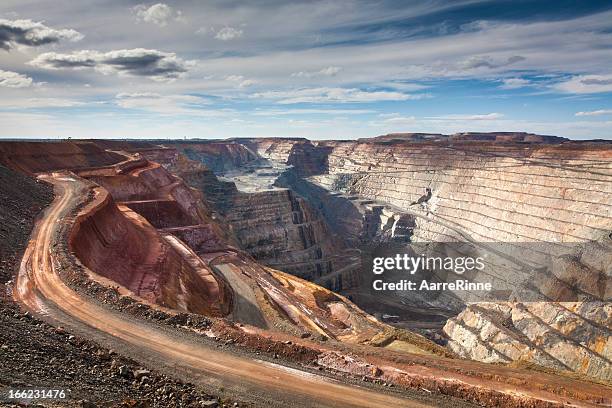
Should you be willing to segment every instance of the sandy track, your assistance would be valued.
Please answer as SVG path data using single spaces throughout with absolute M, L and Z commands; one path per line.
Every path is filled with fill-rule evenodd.
M 246 357 L 239 357 L 204 344 L 197 343 L 166 330 L 161 330 L 147 324 L 111 311 L 81 296 L 65 284 L 56 273 L 52 248 L 56 225 L 72 207 L 83 188 L 78 180 L 56 174 L 45 178 L 56 188 L 56 198 L 37 225 L 23 259 L 15 288 L 15 297 L 33 311 L 39 312 L 70 326 L 109 343 L 128 347 L 121 350 L 138 350 L 138 356 L 145 356 L 149 362 L 167 367 L 174 367 L 183 373 L 191 373 L 190 380 L 211 387 L 223 386 L 229 393 L 239 399 L 265 402 L 272 406 L 398 407 L 423 407 L 429 405 L 401 397 L 378 392 L 362 387 L 346 385 L 334 380 L 321 376 Z

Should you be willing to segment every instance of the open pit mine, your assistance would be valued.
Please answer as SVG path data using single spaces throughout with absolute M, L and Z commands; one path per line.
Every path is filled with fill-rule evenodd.
M 90 341 L 145 368 L 132 372 L 121 365 L 117 375 L 138 388 L 156 373 L 191 384 L 216 398 L 209 401 L 183 399 L 178 406 L 274 406 L 397 407 L 446 406 L 539 407 L 612 405 L 612 143 L 603 141 L 570 141 L 562 138 L 519 133 L 405 134 L 356 140 L 321 141 L 275 138 L 155 141 L 83 140 L 0 143 L 3 195 L 9 197 L 21 188 L 53 190 L 53 199 L 40 200 L 43 211 L 33 221 L 34 228 L 5 287 L 24 311 L 60 330 Z M 368 265 L 372 257 L 392 255 L 398 251 L 422 256 L 479 257 L 485 270 L 460 276 L 468 282 L 493 284 L 493 291 L 436 290 L 432 291 L 375 290 L 374 280 L 399 281 L 407 276 L 397 269 L 377 276 Z M 423 272 L 429 282 L 448 282 L 453 273 L 429 267 Z M 26 222 L 5 216 L 6 228 Z M 4 203 L 3 216 L 15 210 Z

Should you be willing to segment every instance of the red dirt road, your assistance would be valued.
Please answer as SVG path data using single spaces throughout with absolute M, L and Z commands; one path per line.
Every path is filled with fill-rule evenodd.
M 162 330 L 109 310 L 81 296 L 62 281 L 56 272 L 52 247 L 57 224 L 70 209 L 81 189 L 79 181 L 69 177 L 57 175 L 44 178 L 55 185 L 57 197 L 37 225 L 23 259 L 14 292 L 16 298 L 33 311 L 45 314 L 65 324 L 84 330 L 112 344 L 128 345 L 128 350 L 135 349 L 140 351 L 138 355 L 149 355 L 151 361 L 166 367 L 173 366 L 183 372 L 191 373 L 191 380 L 213 387 L 223 386 L 229 394 L 247 401 L 265 402 L 272 406 L 396 407 L 421 407 L 430 406 L 420 402 L 356 386 L 347 385 L 325 377 L 246 357 L 240 357 L 184 338 L 167 330 Z M 64 313 L 54 316 L 56 308 Z

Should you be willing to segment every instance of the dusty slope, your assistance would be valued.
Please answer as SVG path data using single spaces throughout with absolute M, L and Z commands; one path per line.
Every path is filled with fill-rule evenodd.
M 7 167 L 28 174 L 32 174 L 53 169 L 71 169 L 106 166 L 118 163 L 126 158 L 120 154 L 108 151 L 91 142 L 80 141 L 76 142 L 60 141 L 56 142 L 32 142 L 28 143 L 16 142 L 0 142 L 0 162 Z
M 0 283 L 4 284 L 11 279 L 18 264 L 21 252 L 25 249 L 29 234 L 33 226 L 34 217 L 52 200 L 52 187 L 46 184 L 8 169 L 0 164 Z

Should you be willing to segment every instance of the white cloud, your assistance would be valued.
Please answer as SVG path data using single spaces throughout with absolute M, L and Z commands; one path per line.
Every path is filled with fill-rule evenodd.
M 48 108 L 67 108 L 84 105 L 84 103 L 75 100 L 60 98 L 28 98 L 24 99 L 10 99 L 0 100 L 0 107 L 8 109 L 25 109 Z
M 399 92 L 381 91 L 366 91 L 354 88 L 322 88 L 308 88 L 289 91 L 271 91 L 253 94 L 252 97 L 270 99 L 275 99 L 280 104 L 311 103 L 336 103 L 390 101 L 414 100 L 429 97 L 427 94 L 408 94 Z
M 383 42 L 370 41 L 363 43 L 356 41 L 322 47 L 312 47 L 312 43 L 304 44 L 306 36 L 295 32 L 292 27 L 284 24 L 283 37 L 293 37 L 288 46 L 277 34 L 274 38 L 266 30 L 258 31 L 255 26 L 249 32 L 249 40 L 257 45 L 257 51 L 245 48 L 246 55 L 221 57 L 207 62 L 209 68 L 218 72 L 239 64 L 242 72 L 259 77 L 267 76 L 278 84 L 284 75 L 317 72 L 313 67 L 344 67 L 346 72 L 336 76 L 338 84 L 373 84 L 385 81 L 405 81 L 458 78 L 475 78 L 489 81 L 516 75 L 515 70 L 528 70 L 532 73 L 586 72 L 595 73 L 609 71 L 609 54 L 608 45 L 612 39 L 612 34 L 606 30 L 612 17 L 612 11 L 575 19 L 560 21 L 540 21 L 520 23 L 491 23 L 472 31 L 432 37 L 400 38 Z M 333 34 L 327 34 L 326 42 L 342 41 Z M 326 27 L 325 23 L 314 23 L 313 29 Z M 588 67 L 582 61 L 589 61 Z M 350 33 L 345 37 L 352 38 Z
M 209 107 L 211 101 L 205 98 L 193 95 L 178 94 L 166 95 L 150 92 L 134 92 L 130 93 L 120 93 L 116 95 L 115 100 L 116 105 L 126 109 L 132 109 L 143 110 L 160 114 L 171 115 L 219 116 L 228 114 L 229 111 L 217 110 L 210 110 Z
M 272 110 L 256 110 L 252 115 L 259 116 L 275 116 L 298 115 L 358 115 L 374 113 L 376 111 L 364 109 L 296 109 L 278 110 L 274 109 Z
M 256 80 L 250 79 L 245 79 L 245 77 L 241 75 L 229 75 L 224 78 L 228 81 L 237 83 L 239 88 L 246 88 L 256 84 L 257 82 Z
M 171 20 L 182 20 L 182 14 L 180 11 L 176 11 L 171 7 L 163 3 L 158 3 L 148 7 L 142 4 L 133 7 L 137 17 L 142 21 L 155 24 L 161 27 L 165 27 Z
M 552 87 L 563 92 L 578 94 L 598 93 L 605 92 L 612 92 L 612 74 L 606 75 L 581 75 L 575 76 L 566 81 L 556 84 Z
M 334 76 L 339 73 L 343 69 L 340 67 L 330 66 L 317 71 L 301 71 L 292 73 L 290 77 L 296 77 L 311 78 L 315 77 Z
M 14 20 L 0 19 L 0 49 L 9 50 L 16 45 L 31 46 L 38 46 L 57 43 L 62 40 L 77 41 L 84 38 L 83 34 L 71 29 L 54 29 L 47 26 L 41 22 L 35 22 L 28 19 Z
M 30 87 L 33 82 L 32 78 L 25 75 L 10 71 L 0 70 L 0 87 L 17 88 L 21 88 Z
M 531 85 L 531 81 L 521 78 L 507 78 L 502 80 L 502 85 L 499 87 L 502 89 L 516 89 L 524 87 Z
M 393 114 L 386 116 L 383 121 L 385 125 L 392 125 L 396 126 L 413 125 L 416 123 L 416 118 L 413 116 L 404 116 L 396 114 Z
M 391 113 L 382 113 L 377 115 L 377 119 L 368 122 L 368 126 L 372 128 L 377 129 L 376 132 L 383 131 L 387 130 L 391 132 L 399 131 L 400 127 L 412 129 L 420 123 L 422 123 L 414 116 L 408 116 L 395 112 Z
M 508 57 L 503 59 L 496 59 L 486 55 L 484 56 L 472 56 L 463 61 L 459 65 L 460 67 L 468 70 L 482 68 L 492 69 L 504 67 L 513 64 L 523 61 L 527 58 L 517 55 Z
M 224 27 L 217 31 L 214 38 L 225 41 L 236 39 L 242 37 L 243 33 L 242 29 L 238 29 L 231 27 Z
M 244 30 L 228 26 L 218 29 L 214 27 L 210 27 L 202 26 L 195 31 L 196 34 L 203 35 L 212 35 L 216 39 L 224 41 L 234 40 L 243 36 L 243 31 Z
M 61 54 L 53 52 L 44 53 L 28 63 L 34 66 L 47 69 L 81 69 L 92 68 L 106 75 L 118 73 L 127 75 L 148 77 L 158 81 L 166 81 L 175 79 L 183 75 L 188 69 L 191 64 L 179 58 L 173 53 L 169 53 L 153 50 L 139 48 L 109 51 L 105 53 L 87 50 L 77 51 L 70 54 Z
M 228 81 L 232 81 L 233 82 L 240 81 L 244 80 L 244 76 L 240 75 L 229 75 L 224 78 Z
M 428 86 L 420 84 L 404 82 L 402 81 L 382 81 L 377 83 L 376 82 L 376 86 L 380 88 L 388 88 L 406 92 L 410 92 L 422 90 L 428 88 Z
M 214 28 L 212 27 L 201 27 L 196 30 L 195 34 L 205 35 L 211 32 L 214 32 Z
M 456 121 L 454 120 L 463 121 L 480 121 L 497 120 L 503 118 L 504 116 L 502 113 L 495 113 L 481 114 L 455 114 L 439 116 L 429 117 L 427 119 L 443 120 Z
M 122 93 L 118 93 L 115 97 L 118 99 L 145 98 L 156 98 L 161 96 L 160 94 L 152 92 L 120 92 Z
M 609 117 L 586 114 L 575 117 L 576 109 L 594 112 L 612 107 L 602 103 L 608 95 L 569 96 L 552 102 L 560 109 L 528 110 L 535 100 L 531 93 L 519 99 L 502 89 L 522 85 L 515 80 L 531 80 L 527 86 L 541 91 L 580 76 L 606 76 L 610 74 L 610 55 L 612 10 L 573 18 L 500 20 L 474 26 L 471 30 L 450 31 L 436 35 L 395 35 L 393 30 L 363 33 L 363 23 L 376 21 L 381 28 L 388 21 L 417 18 L 438 8 L 442 2 L 421 2 L 423 6 L 396 7 L 388 3 L 348 8 L 340 2 L 266 2 L 253 6 L 229 7 L 223 2 L 173 2 L 166 0 L 137 0 L 125 7 L 76 7 L 67 0 L 58 0 L 44 23 L 54 27 L 68 15 L 79 23 L 74 28 L 87 27 L 87 37 L 78 49 L 106 51 L 128 48 L 136 41 L 145 48 L 174 51 L 180 56 L 200 59 L 202 63 L 188 69 L 182 80 L 171 83 L 146 82 L 138 77 L 169 79 L 183 75 L 175 70 L 164 74 L 131 69 L 126 58 L 123 66 L 110 65 L 95 58 L 91 61 L 75 58 L 73 67 L 63 61 L 46 61 L 50 68 L 63 69 L 43 78 L 50 84 L 21 89 L 0 88 L 5 100 L 50 95 L 59 99 L 100 100 L 121 92 L 145 90 L 162 95 L 182 95 L 194 92 L 219 96 L 222 106 L 239 106 L 246 116 L 259 120 L 260 130 L 252 134 L 284 134 L 285 128 L 271 118 L 253 114 L 256 107 L 287 112 L 294 108 L 330 108 L 329 119 L 335 126 L 323 126 L 326 117 L 313 118 L 320 126 L 308 136 L 353 137 L 363 132 L 384 133 L 365 126 L 376 114 L 364 118 L 341 111 L 351 108 L 367 108 L 371 105 L 341 103 L 426 97 L 415 94 L 434 93 L 439 104 L 417 103 L 426 106 L 410 112 L 406 103 L 372 105 L 377 110 L 397 109 L 402 114 L 387 118 L 398 129 L 433 131 L 437 128 L 457 130 L 533 130 L 535 125 L 520 121 L 520 117 L 548 116 L 537 128 L 549 134 L 609 137 L 610 132 L 598 127 Z M 130 8 L 139 3 L 146 3 L 146 11 L 156 3 L 166 3 L 190 18 L 183 27 L 168 18 L 166 29 L 161 29 L 153 22 L 136 23 L 137 15 Z M 23 70 L 23 61 L 34 58 L 39 52 L 13 42 L 19 52 L 3 53 L 1 69 L 27 74 L 37 83 L 43 79 L 38 70 Z M 487 114 L 499 110 L 482 102 L 500 96 L 507 97 L 504 113 L 513 119 L 492 120 L 428 119 L 421 117 L 456 113 Z M 143 110 L 127 112 L 104 130 L 116 129 L 114 135 L 124 134 L 121 122 L 137 118 L 149 125 L 158 117 L 167 122 L 167 131 L 175 124 L 175 118 L 147 113 Z M 221 41 L 213 38 L 224 26 L 244 30 L 243 37 L 233 41 Z M 233 127 L 220 120 L 214 135 L 250 135 L 251 129 Z M 584 84 L 577 83 L 582 94 L 607 87 L 606 78 L 592 78 Z M 38 16 L 30 2 L 14 2 L 13 8 L 22 16 Z M 73 55 L 75 50 L 64 40 L 41 52 L 54 51 L 60 55 Z M 497 87 L 480 99 L 460 98 L 482 85 Z M 290 89 L 356 89 L 360 92 L 340 91 L 296 94 Z M 87 109 L 74 109 L 67 121 L 96 109 L 93 103 L 87 103 Z M 542 102 L 560 96 L 540 91 L 535 98 Z M 332 114 L 351 116 L 344 129 Z M 176 107 L 196 109 L 186 101 L 167 101 Z M 150 102 L 157 111 L 165 101 L 150 95 Z M 583 121 L 581 128 L 562 122 L 569 112 L 571 121 Z M 247 100 L 255 92 L 268 95 L 269 99 Z M 146 134 L 137 122 L 129 135 Z M 474 79 L 463 86 L 454 86 L 453 79 Z M 458 110 L 444 109 L 459 99 L 463 106 Z M 226 76 L 232 73 L 240 73 L 240 80 L 228 81 Z M 123 75 L 115 77 L 96 76 L 96 71 Z M 325 67 L 344 67 L 335 76 Z M 177 133 L 196 134 L 188 125 Z M 572 109 L 574 98 L 579 98 L 585 103 Z M 98 116 L 107 113 L 109 104 L 94 113 Z M 278 120 L 290 118 L 292 113 L 278 113 Z M 313 119 L 297 111 L 294 119 Z M 199 26 L 209 27 L 201 30 L 206 37 L 194 35 Z M 144 106 L 145 100 L 121 103 Z M 52 102 L 24 101 L 30 106 Z M 417 124 L 411 126 L 412 114 L 417 115 Z M 265 91 L 289 91 L 284 95 L 277 92 L 271 95 Z M 201 120 L 202 129 L 213 121 Z M 84 120 L 84 129 L 91 125 L 91 120 Z M 311 104 L 291 105 L 302 100 Z M 247 88 L 255 78 L 259 84 Z M 515 55 L 526 59 L 513 62 Z M 373 95 L 374 91 L 391 93 Z
M 256 84 L 257 82 L 256 80 L 248 79 L 245 80 L 240 82 L 239 87 L 242 88 L 246 88 Z
M 594 116 L 607 115 L 611 115 L 612 113 L 612 109 L 601 109 L 603 110 L 587 111 L 581 111 L 576 113 L 575 116 Z

